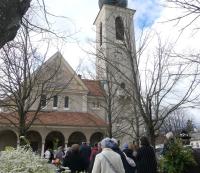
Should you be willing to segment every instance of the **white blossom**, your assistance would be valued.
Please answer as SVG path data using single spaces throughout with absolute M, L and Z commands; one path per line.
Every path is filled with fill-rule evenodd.
M 6 151 L 2 151 L 0 155 L 0 173 L 54 173 L 54 171 L 46 161 L 47 160 L 45 160 L 41 158 L 29 149 L 28 149 L 25 147 L 19 147 L 16 149 L 11 148 L 4 150 Z

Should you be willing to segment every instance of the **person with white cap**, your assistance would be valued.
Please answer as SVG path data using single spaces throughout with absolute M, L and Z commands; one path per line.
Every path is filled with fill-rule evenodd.
M 168 132 L 167 134 L 166 132 L 165 138 L 166 136 L 166 141 L 165 139 L 163 150 L 161 154 L 164 155 L 165 155 L 167 151 L 168 151 L 170 147 L 174 142 L 174 136 L 172 132 Z
M 111 148 L 115 145 L 113 141 L 109 138 L 104 138 L 101 142 L 102 152 L 96 155 L 96 156 L 94 164 L 92 171 L 92 173 L 125 173 L 125 172 L 122 161 L 120 155 L 113 151 Z

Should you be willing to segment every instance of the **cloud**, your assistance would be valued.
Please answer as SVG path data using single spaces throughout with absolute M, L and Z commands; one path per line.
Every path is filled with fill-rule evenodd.
M 162 6 L 159 5 L 159 0 L 132 0 L 128 2 L 130 7 L 135 9 L 136 10 L 135 19 L 135 26 L 139 28 L 148 27 L 150 27 L 155 21 L 155 20 L 159 18 L 162 10 L 163 9 Z

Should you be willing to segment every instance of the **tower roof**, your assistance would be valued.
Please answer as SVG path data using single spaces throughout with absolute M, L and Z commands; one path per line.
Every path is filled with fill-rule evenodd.
M 99 8 L 101 9 L 104 4 L 112 5 L 121 7 L 125 7 L 123 8 L 127 7 L 128 1 L 129 0 L 99 0 Z

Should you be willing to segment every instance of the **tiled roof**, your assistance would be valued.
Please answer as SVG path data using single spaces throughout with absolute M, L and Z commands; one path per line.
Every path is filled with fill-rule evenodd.
M 101 87 L 100 81 L 96 80 L 94 80 L 82 79 L 83 83 L 85 84 L 89 91 L 88 95 L 91 96 L 103 96 L 104 94 L 104 92 L 102 88 Z
M 34 121 L 34 125 L 38 125 L 63 126 L 70 126 L 89 127 L 106 127 L 107 125 L 105 121 L 95 115 L 91 114 L 92 113 L 73 112 L 41 112 L 37 115 L 37 119 Z M 8 119 L 13 121 L 17 123 L 18 121 L 18 116 L 14 115 L 11 115 L 7 113 L 5 115 L 5 113 L 0 115 L 0 124 L 10 124 L 8 120 Z M 31 116 L 32 118 L 34 114 L 33 113 L 29 113 L 29 118 L 27 118 L 30 122 Z M 6 118 L 3 117 L 5 116 Z

